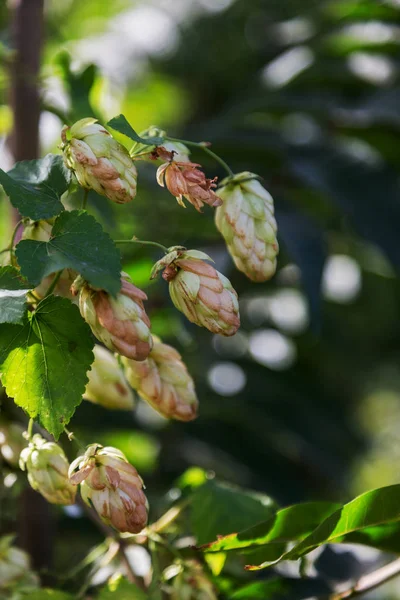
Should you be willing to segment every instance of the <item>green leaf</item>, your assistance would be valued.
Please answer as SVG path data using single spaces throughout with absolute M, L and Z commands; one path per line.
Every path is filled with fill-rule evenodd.
M 192 528 L 199 544 L 204 544 L 213 540 L 219 535 L 225 535 L 233 531 L 239 531 L 268 518 L 276 511 L 276 506 L 273 500 L 268 496 L 212 480 L 207 482 L 195 491 L 191 505 L 191 516 Z
M 36 591 L 31 591 L 26 595 L 24 594 L 19 597 L 24 598 L 31 600 L 73 600 L 76 596 L 62 591 L 46 588 L 41 588 Z
M 0 169 L 0 182 L 14 207 L 18 209 L 21 215 L 35 220 L 46 219 L 57 215 L 65 209 L 60 200 L 61 196 L 68 188 L 70 180 L 70 172 L 64 165 L 61 155 L 49 154 L 43 158 L 35 160 L 19 162 L 7 173 Z
M 280 545 L 302 539 L 311 532 L 328 516 L 338 509 L 340 505 L 336 503 L 324 502 L 308 502 L 287 507 L 278 511 L 267 520 L 241 532 L 228 535 L 202 547 L 206 552 L 218 552 L 271 546 L 271 550 L 278 552 L 276 559 L 280 556 Z
M 244 586 L 229 596 L 229 600 L 305 600 L 314 597 L 319 597 L 327 595 L 334 591 L 324 580 L 311 578 L 307 579 L 295 579 L 276 577 L 266 581 L 254 582 Z
M 71 418 L 81 401 L 88 378 L 86 374 L 94 360 L 92 338 L 90 329 L 80 315 L 78 308 L 67 300 L 59 297 L 51 296 L 40 302 L 35 312 L 29 314 L 23 325 L 0 325 L 0 371 L 2 375 L 2 382 L 9 396 L 33 418 L 39 418 L 41 424 L 57 438 Z
M 98 597 L 98 600 L 145 600 L 149 596 L 134 584 L 127 581 L 126 579 L 121 578 L 116 581 L 118 582 L 111 581 L 106 587 L 102 588 Z
M 26 292 L 32 288 L 27 281 L 21 277 L 18 270 L 11 266 L 0 267 L 0 324 L 5 323 L 17 323 L 22 324 L 26 309 Z
M 120 278 L 121 264 L 119 251 L 109 236 L 95 219 L 84 211 L 75 210 L 70 212 L 64 212 L 56 219 L 52 232 L 52 238 L 47 242 L 43 242 L 31 240 L 23 240 L 16 246 L 16 256 L 22 272 L 34 285 L 38 285 L 44 277 L 65 268 L 70 268 L 79 272 L 93 287 L 104 289 L 115 296 L 121 288 Z
M 134 141 L 148 146 L 155 145 L 161 145 L 163 142 L 165 138 L 157 136 L 155 137 L 148 137 L 144 138 L 139 136 L 137 133 L 131 126 L 127 120 L 124 115 L 120 114 L 120 115 L 112 119 L 107 123 L 108 127 L 113 129 L 124 135 Z
M 274 561 L 269 560 L 257 566 L 248 566 L 249 570 L 255 570 L 273 565 L 283 560 L 295 560 L 308 553 L 322 544 L 346 541 L 346 536 L 355 532 L 361 532 L 367 528 L 400 520 L 400 484 L 373 490 L 359 496 L 333 513 L 327 518 L 309 535 L 293 548 Z

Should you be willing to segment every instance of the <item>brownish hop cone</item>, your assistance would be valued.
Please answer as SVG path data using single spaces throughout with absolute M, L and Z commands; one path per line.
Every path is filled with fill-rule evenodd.
M 223 205 L 217 208 L 215 215 L 216 226 L 225 239 L 228 249 L 238 269 L 254 282 L 262 282 L 271 278 L 275 272 L 279 248 L 276 236 L 277 226 L 274 216 L 274 204 L 271 195 L 257 180 L 255 174 L 248 172 L 244 172 L 222 181 L 222 186 L 218 191 L 223 201 Z
M 187 250 L 182 247 L 176 246 L 169 248 L 169 253 L 155 264 L 152 271 L 151 278 L 156 277 L 159 272 L 164 269 L 162 276 L 168 282 L 171 298 L 176 308 L 185 314 L 189 321 L 206 328 L 213 333 L 229 336 L 234 335 L 240 326 L 239 308 L 237 294 L 228 279 L 204 260 L 213 260 L 206 254 L 197 250 Z
M 77 458 L 70 466 L 69 475 L 71 483 L 80 485 L 81 495 L 86 504 L 94 508 L 103 522 L 121 532 L 138 533 L 147 525 L 148 502 L 142 490 L 143 482 L 136 470 L 128 461 L 123 453 L 115 447 L 104 447 L 98 444 L 91 444 L 83 455 Z
M 138 361 L 143 360 L 147 357 L 152 347 L 152 337 L 150 331 L 150 321 L 145 311 L 143 303 L 147 298 L 145 293 L 132 284 L 128 275 L 122 272 L 121 285 L 121 290 L 115 298 L 103 290 L 92 289 L 80 276 L 76 279 L 72 287 L 73 294 L 79 294 L 79 307 L 82 316 L 91 328 L 94 335 L 99 340 L 110 350 Z
M 71 483 L 68 478 L 68 471 L 69 463 L 61 447 L 54 442 L 50 442 L 41 437 L 39 434 L 35 434 L 30 441 L 28 447 L 23 449 L 20 455 L 19 464 L 20 468 L 27 471 L 28 480 L 32 488 L 44 496 L 48 502 L 55 504 L 61 504 L 66 505 L 75 503 L 76 486 Z
M 157 156 L 169 161 L 160 166 L 157 171 L 157 181 L 160 186 L 165 187 L 174 195 L 181 206 L 184 207 L 183 197 L 187 200 L 200 212 L 205 203 L 214 207 L 222 205 L 222 200 L 217 196 L 213 190 L 216 186 L 216 178 L 209 180 L 199 168 L 199 164 L 186 161 L 176 161 L 173 159 L 175 151 L 170 152 L 164 147 L 157 147 Z
M 106 129 L 93 118 L 85 118 L 76 122 L 70 127 L 64 126 L 61 133 L 62 142 L 61 147 L 64 153 L 65 163 L 75 174 L 80 185 L 87 189 L 91 189 L 117 203 L 127 203 L 135 198 L 137 183 L 137 170 L 126 148 L 116 141 Z
M 142 362 L 126 359 L 122 360 L 127 378 L 130 384 L 138 393 L 141 398 L 145 400 L 158 412 L 165 417 L 185 421 L 193 420 L 197 415 L 198 402 L 193 380 L 181 358 L 180 354 L 172 347 L 161 342 L 159 338 L 153 336 L 154 345 L 147 359 Z
M 109 409 L 124 410 L 132 410 L 134 406 L 134 396 L 116 357 L 109 350 L 97 344 L 93 348 L 95 359 L 91 367 L 91 370 L 87 373 L 89 380 L 84 393 L 84 398 L 94 403 Z M 139 362 L 135 364 L 144 364 Z

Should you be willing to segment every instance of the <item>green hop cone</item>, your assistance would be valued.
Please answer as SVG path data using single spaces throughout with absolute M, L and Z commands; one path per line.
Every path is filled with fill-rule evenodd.
M 85 399 L 109 409 L 126 410 L 131 410 L 134 406 L 134 396 L 116 357 L 110 351 L 103 347 L 96 344 L 93 350 L 95 358 L 90 370 L 87 374 L 89 379 L 84 395 Z
M 128 461 L 121 451 L 112 447 L 103 447 L 98 444 L 91 444 L 83 455 L 77 458 L 71 465 L 69 471 L 70 481 L 75 484 L 80 484 L 81 495 L 86 504 L 94 508 L 103 522 L 121 532 L 138 533 L 146 526 L 147 522 L 148 505 L 146 497 L 143 491 L 143 482 L 136 470 Z
M 152 279 L 163 269 L 163 278 L 169 282 L 169 289 L 171 298 L 176 308 L 185 314 L 189 321 L 206 328 L 213 333 L 228 336 L 234 335 L 240 326 L 239 308 L 237 294 L 228 279 L 204 260 L 213 260 L 206 254 L 197 250 L 188 250 L 178 246 L 169 248 L 169 253 L 154 265 L 152 272 Z
M 114 202 L 123 204 L 133 200 L 136 194 L 137 180 L 137 170 L 125 147 L 118 143 L 105 128 L 92 118 L 86 118 L 78 121 L 70 127 L 64 126 L 61 135 L 65 162 L 68 168 L 73 170 L 80 185 L 87 189 L 92 189 Z
M 20 468 L 27 471 L 28 480 L 32 488 L 44 496 L 49 503 L 66 505 L 75 503 L 76 486 L 71 484 L 68 478 L 68 471 L 69 463 L 61 447 L 56 443 L 47 441 L 38 434 L 35 434 L 30 441 L 28 446 L 21 451 L 19 463 Z
M 145 293 L 132 284 L 128 275 L 122 273 L 121 290 L 115 298 L 103 290 L 92 289 L 80 276 L 76 279 L 72 287 L 73 294 L 79 294 L 79 307 L 82 316 L 91 328 L 94 335 L 99 340 L 110 350 L 119 354 L 135 360 L 144 360 L 148 355 L 152 347 L 152 337 L 150 331 L 150 321 L 145 311 L 143 303 L 147 298 Z
M 171 600 L 217 600 L 218 596 L 212 583 L 199 562 L 195 560 L 187 560 L 185 561 L 178 561 L 166 569 L 163 575 L 165 580 L 173 579 L 171 589 Z
M 198 402 L 193 380 L 179 354 L 174 348 L 161 342 L 157 337 L 153 336 L 154 345 L 147 359 L 143 363 L 127 359 L 122 359 L 127 378 L 130 384 L 138 393 L 140 397 L 146 401 L 158 412 L 165 417 L 185 421 L 193 420 L 197 415 Z
M 257 176 L 248 172 L 242 172 L 233 178 L 222 181 L 222 186 L 218 191 L 219 196 L 223 200 L 223 204 L 216 209 L 215 220 L 218 229 L 224 238 L 229 252 L 234 260 L 236 267 L 254 282 L 262 282 L 268 280 L 274 275 L 276 268 L 276 259 L 279 249 L 278 243 L 276 238 L 277 226 L 274 216 L 274 206 L 272 197 L 256 178 Z
M 39 587 L 39 578 L 30 569 L 30 559 L 27 553 L 20 549 L 12 545 L 13 541 L 13 535 L 0 537 L 0 598 L 5 598 L 9 599 L 14 598 L 14 592 L 21 592 L 21 594 L 27 594 Z

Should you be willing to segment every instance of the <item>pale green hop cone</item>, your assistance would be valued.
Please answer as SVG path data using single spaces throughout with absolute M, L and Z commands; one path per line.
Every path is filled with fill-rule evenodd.
M 80 185 L 87 189 L 91 189 L 117 203 L 127 203 L 135 198 L 137 183 L 137 170 L 126 148 L 116 141 L 106 129 L 93 118 L 86 118 L 78 121 L 70 127 L 64 126 L 61 134 L 62 142 L 61 147 L 64 153 L 65 163 L 75 174 Z
M 253 173 L 244 172 L 237 175 L 232 179 L 224 179 L 218 193 L 224 203 L 216 209 L 215 218 L 216 226 L 224 238 L 229 252 L 234 260 L 236 267 L 254 282 L 262 282 L 271 278 L 276 270 L 277 256 L 279 248 L 276 236 L 277 232 L 277 225 L 275 220 L 273 199 L 267 190 L 262 186 Z

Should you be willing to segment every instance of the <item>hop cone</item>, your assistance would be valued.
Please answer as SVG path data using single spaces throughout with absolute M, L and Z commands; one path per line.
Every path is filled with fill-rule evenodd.
M 225 180 L 225 184 L 218 192 L 224 203 L 216 210 L 215 219 L 216 225 L 226 241 L 227 247 L 238 269 L 253 281 L 258 282 L 266 281 L 272 277 L 276 269 L 276 259 L 279 249 L 276 237 L 277 227 L 274 212 L 273 199 L 267 191 L 255 178 L 255 174 L 244 172 L 235 176 L 234 180 Z
M 18 591 L 26 593 L 39 587 L 39 581 L 36 575 L 30 569 L 30 560 L 27 553 L 12 545 L 13 540 L 13 536 L 4 536 L 0 538 L 0 598 L 12 598 L 14 592 Z
M 109 409 L 131 410 L 134 405 L 134 397 L 132 391 L 127 382 L 123 372 L 115 356 L 105 348 L 99 345 L 95 345 L 93 350 L 95 358 L 90 371 L 88 371 L 89 380 L 84 394 L 84 398 Z
M 145 400 L 157 411 L 166 418 L 172 418 L 184 421 L 193 420 L 197 415 L 198 402 L 193 381 L 178 352 L 173 348 L 153 336 L 154 344 L 149 356 L 145 361 L 141 362 L 125 359 L 123 361 L 127 378 L 131 386 L 137 391 L 141 398 Z
M 22 450 L 19 463 L 21 469 L 27 471 L 28 476 L 28 480 L 32 488 L 42 494 L 50 503 L 67 505 L 75 503 L 76 486 L 71 484 L 68 478 L 68 470 L 69 464 L 63 450 L 56 443 L 47 441 L 36 433 L 32 438 L 27 448 Z
M 136 141 L 131 148 L 130 153 L 133 159 L 139 158 L 143 160 L 147 160 L 149 159 L 153 161 L 159 159 L 159 152 L 160 146 L 155 145 L 146 145 Z M 181 162 L 189 162 L 190 149 L 181 142 L 177 142 L 166 140 L 162 142 L 162 148 L 173 154 L 174 160 Z M 147 139 L 156 137 L 163 138 L 168 134 L 163 130 L 155 126 L 150 126 L 149 128 L 139 134 L 141 138 Z
M 150 332 L 150 322 L 143 305 L 143 301 L 147 299 L 146 294 L 132 284 L 124 273 L 121 280 L 122 288 L 115 298 L 104 291 L 94 290 L 79 278 L 73 284 L 73 293 L 79 293 L 79 307 L 82 316 L 90 326 L 94 335 L 109 349 L 122 355 L 135 360 L 144 360 L 148 355 L 152 346 L 152 338 Z
M 80 185 L 87 189 L 91 189 L 117 203 L 127 203 L 135 198 L 137 183 L 137 170 L 127 150 L 112 137 L 108 131 L 93 118 L 86 118 L 78 121 L 70 127 L 65 126 L 61 132 L 62 144 L 66 165 L 73 170 Z
M 237 295 L 229 280 L 204 260 L 211 260 L 207 254 L 196 250 L 189 250 L 179 247 L 172 247 L 167 255 L 154 265 L 152 275 L 153 279 L 164 267 L 163 278 L 168 281 L 171 298 L 176 308 L 185 314 L 189 321 L 206 328 L 213 333 L 230 336 L 235 334 L 240 325 L 239 309 Z
M 136 470 L 127 460 L 124 454 L 116 448 L 110 447 L 102 447 L 96 443 L 88 447 L 84 455 L 77 458 L 70 466 L 69 475 L 71 482 L 75 484 L 80 484 L 80 489 L 83 500 L 90 506 L 94 508 L 103 522 L 121 532 L 139 533 L 147 524 L 147 517 L 148 505 L 146 497 L 142 490 L 143 482 Z
M 177 575 L 173 578 L 171 600 L 217 600 L 217 596 L 214 587 L 204 571 L 200 563 L 194 560 L 188 560 L 180 564 Z M 171 569 L 176 568 L 174 564 Z

